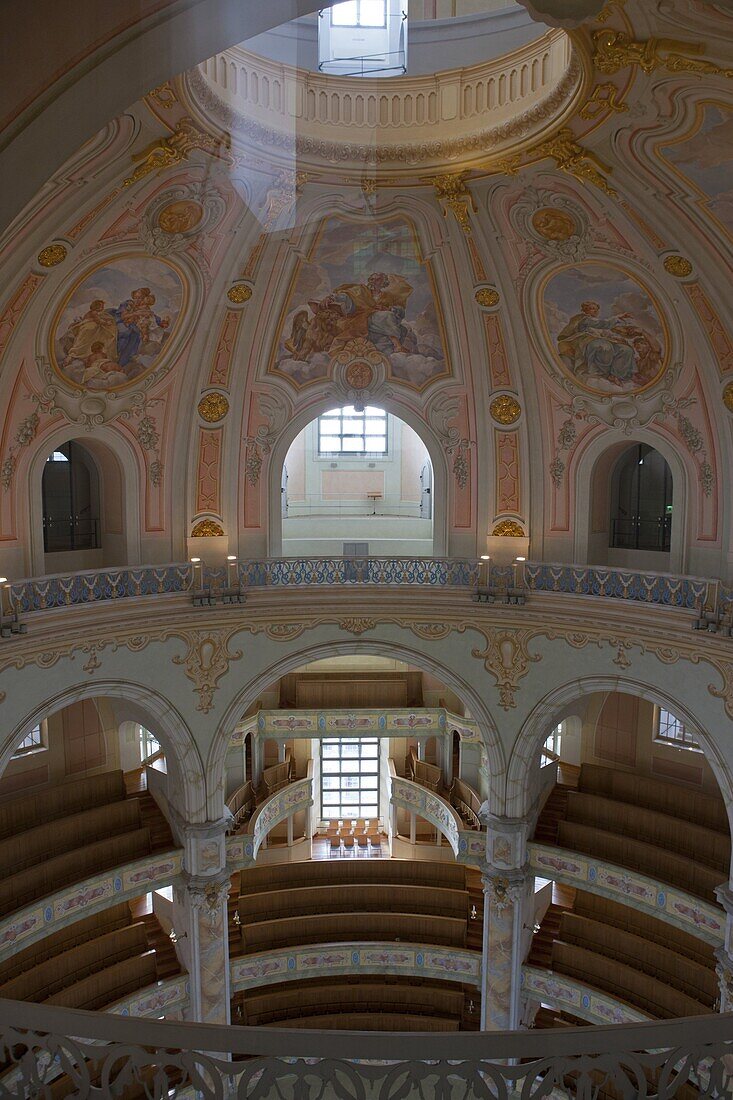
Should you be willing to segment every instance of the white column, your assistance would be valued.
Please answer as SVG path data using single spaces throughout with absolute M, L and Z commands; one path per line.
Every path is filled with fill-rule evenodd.
M 718 900 L 726 912 L 726 928 L 724 944 L 716 950 L 716 973 L 719 984 L 719 1012 L 733 1012 L 733 890 L 729 884 L 716 888 L 715 892 Z
M 526 869 L 526 842 L 528 823 L 522 819 L 504 819 L 490 816 L 487 828 L 486 864 L 482 876 L 484 891 L 484 917 L 483 921 L 481 1026 L 483 1030 L 516 1029 L 521 1025 L 521 972 L 526 938 L 523 932 L 533 878 Z
M 413 811 L 409 811 L 410 815 L 410 843 L 414 846 L 416 843 L 416 825 L 417 815 Z
M 294 841 L 294 818 L 292 814 L 287 819 L 287 843 L 289 848 L 292 848 Z

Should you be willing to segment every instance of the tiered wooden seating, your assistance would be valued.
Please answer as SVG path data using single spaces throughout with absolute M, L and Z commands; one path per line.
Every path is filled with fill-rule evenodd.
M 128 926 L 132 920 L 129 905 L 123 902 L 94 915 L 81 919 L 15 954 L 0 964 L 0 983 L 7 983 L 18 975 L 60 955 L 82 942 Z
M 105 805 L 125 798 L 125 785 L 122 771 L 114 771 L 66 781 L 34 792 L 22 794 L 0 802 L 0 839 L 31 828 L 39 824 L 77 813 L 99 805 Z
M 402 1032 L 426 1032 L 430 1031 L 455 1032 L 459 1030 L 459 1021 L 451 1019 L 442 1019 L 436 1016 L 415 1016 L 397 1013 L 351 1013 L 340 1016 L 322 1015 L 306 1017 L 278 1022 L 273 1022 L 270 1026 L 280 1028 L 292 1028 L 361 1031 Z
M 482 829 L 478 814 L 480 806 L 480 799 L 470 786 L 461 779 L 455 778 L 452 783 L 450 795 L 450 802 L 460 815 L 465 826 L 474 829 Z
M 301 915 L 308 916 L 323 913 L 347 913 L 355 909 L 361 912 L 409 912 L 452 917 L 466 921 L 469 907 L 468 891 L 422 886 L 385 885 L 370 883 L 357 885 L 332 885 L 272 890 L 240 897 L 238 908 L 241 920 L 248 923 L 273 917 L 283 918 Z
M 709 1008 L 696 999 L 638 969 L 583 947 L 556 941 L 553 946 L 552 969 L 610 994 L 638 1008 L 656 1018 L 682 1017 L 709 1013 Z
M 246 822 L 254 809 L 256 800 L 255 792 L 250 781 L 248 781 L 237 789 L 227 801 L 227 805 L 233 816 L 232 829 L 235 830 Z
M 246 870 L 241 873 L 239 891 L 240 897 L 269 890 L 321 885 L 365 884 L 372 883 L 383 885 L 420 885 L 465 890 L 466 876 L 465 868 L 459 864 L 444 862 L 390 859 L 369 861 L 305 862 L 286 865 L 267 865 Z
M 408 777 L 419 784 L 434 792 L 438 792 L 442 784 L 442 773 L 440 768 L 425 761 L 419 760 L 415 749 L 411 748 L 406 759 L 406 772 Z
M 693 822 L 704 827 L 728 834 L 729 824 L 725 805 L 720 797 L 700 792 L 695 792 L 681 786 L 648 776 L 627 772 L 604 766 L 584 763 L 581 768 L 578 786 L 579 790 L 598 794 L 617 801 L 643 806 Z
M 284 787 L 289 783 L 290 764 L 287 761 L 264 769 L 263 774 L 263 784 L 266 792 L 265 797 L 269 797 Z
M 149 951 L 144 954 L 129 958 L 98 971 L 73 984 L 68 986 L 46 999 L 45 1003 L 71 1008 L 79 1008 L 94 1010 L 102 1008 L 157 981 L 157 974 L 154 951 Z
M 464 1007 L 464 990 L 444 984 L 418 985 L 402 981 L 386 981 L 380 978 L 362 977 L 358 979 L 336 979 L 325 984 L 315 980 L 282 985 L 246 994 L 241 1002 L 243 1023 L 253 1026 L 267 1026 L 282 1021 L 310 1015 L 335 1015 L 339 1017 L 346 1012 L 406 1012 L 412 1015 L 450 1017 L 460 1021 Z
M 244 954 L 310 944 L 355 941 L 398 941 L 435 944 L 443 946 L 464 947 L 466 940 L 466 919 L 407 913 L 354 911 L 349 913 L 325 914 L 270 920 L 244 924 L 240 928 Z

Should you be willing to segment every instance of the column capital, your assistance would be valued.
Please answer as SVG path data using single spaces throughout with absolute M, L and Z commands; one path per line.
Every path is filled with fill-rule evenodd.
M 199 823 L 180 823 L 179 834 L 184 851 L 183 863 L 184 871 L 190 876 L 201 876 L 209 878 L 218 874 L 226 868 L 226 830 L 230 823 L 228 819 L 223 818 Z
M 183 872 L 181 876 L 181 885 L 187 892 L 192 910 L 208 917 L 211 922 L 217 919 L 222 905 L 227 901 L 231 886 L 229 874 L 223 874 L 211 877 L 195 876 L 189 875 Z
M 528 872 L 526 867 L 506 872 L 494 870 L 482 873 L 481 879 L 485 896 L 488 900 L 490 905 L 499 912 L 511 905 L 519 904 L 522 900 L 526 889 Z
M 523 868 L 527 860 L 527 841 L 531 825 L 527 818 L 503 818 L 484 811 L 481 815 L 482 822 L 486 827 L 486 863 L 491 868 L 503 871 L 518 870 Z
M 730 1011 L 733 1007 L 733 961 L 726 948 L 721 946 L 715 950 L 716 964 L 715 968 L 720 990 L 719 1001 L 719 1011 L 724 1012 Z

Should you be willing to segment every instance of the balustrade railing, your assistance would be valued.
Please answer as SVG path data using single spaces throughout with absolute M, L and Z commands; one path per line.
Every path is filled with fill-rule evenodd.
M 730 1097 L 733 1086 L 733 1014 L 725 1014 L 639 1024 L 515 1032 L 427 1034 L 329 1032 L 204 1025 L 130 1018 L 0 999 L 0 1030 L 5 1073 L 0 1079 L 0 1097 L 51 1096 L 49 1083 L 64 1072 L 71 1085 L 69 1095 L 115 1099 L 135 1083 L 144 1087 L 150 1100 L 195 1095 L 206 1100 L 253 1097 L 263 1100 L 317 1100 L 323 1098 L 368 1097 L 373 1100 L 527 1100 L 596 1096 L 605 1082 L 627 1098 L 679 1099 L 681 1086 L 693 1081 L 697 1096 L 714 1100 Z
M 713 579 L 599 566 L 533 562 L 500 565 L 469 558 L 403 557 L 325 558 L 278 558 L 234 560 L 221 567 L 191 562 L 85 571 L 13 581 L 5 587 L 11 610 L 19 614 L 124 598 L 156 597 L 192 592 L 206 603 L 235 594 L 243 599 L 249 590 L 321 587 L 414 587 L 436 590 L 519 592 L 523 597 L 532 593 L 552 593 L 647 603 L 720 615 L 733 615 L 733 588 Z

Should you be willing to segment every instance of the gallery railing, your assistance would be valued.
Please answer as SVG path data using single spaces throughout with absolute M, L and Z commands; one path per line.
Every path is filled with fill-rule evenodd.
M 19 615 L 56 608 L 126 598 L 174 595 L 190 591 L 208 602 L 234 595 L 243 600 L 249 590 L 323 586 L 396 587 L 454 590 L 475 593 L 477 589 L 495 592 L 553 593 L 656 604 L 733 618 L 733 588 L 713 579 L 605 567 L 528 561 L 505 565 L 469 558 L 404 557 L 332 558 L 275 558 L 234 560 L 221 567 L 192 562 L 92 570 L 15 581 L 5 586 L 5 610 Z
M 194 1095 L 209 1100 L 225 1097 L 289 1100 L 367 1097 L 373 1100 L 500 1100 L 597 1096 L 602 1082 L 608 1082 L 627 1098 L 679 1099 L 681 1086 L 691 1080 L 700 1098 L 730 1098 L 733 1081 L 733 1015 L 727 1014 L 640 1024 L 516 1032 L 429 1034 L 326 1032 L 189 1024 L 122 1017 L 0 999 L 0 1028 L 4 1071 L 0 1079 L 0 1097 L 51 1096 L 48 1083 L 63 1073 L 71 1085 L 68 1096 L 119 1098 L 125 1089 L 139 1082 L 151 1100 Z

